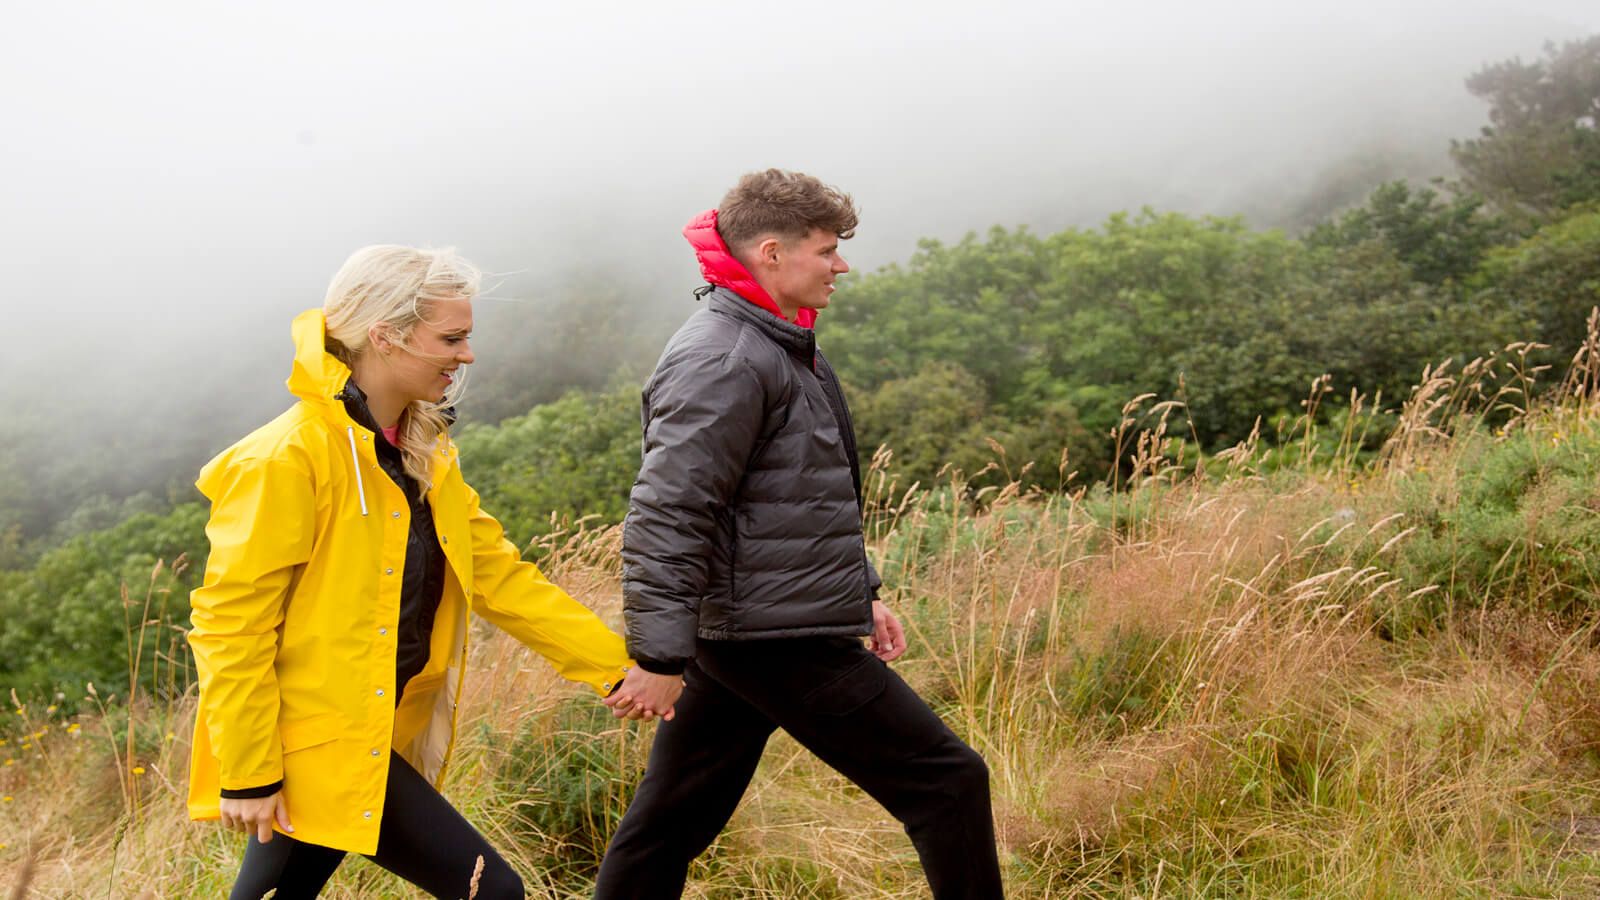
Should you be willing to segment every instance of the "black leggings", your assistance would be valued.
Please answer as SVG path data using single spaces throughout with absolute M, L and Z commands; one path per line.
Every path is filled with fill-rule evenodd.
M 473 827 L 398 754 L 391 753 L 384 808 L 376 853 L 367 859 L 437 897 L 459 900 L 468 896 L 471 878 L 479 857 L 484 861 L 475 896 L 479 900 L 523 900 L 525 893 L 521 879 Z M 252 834 L 229 900 L 258 900 L 274 887 L 276 900 L 314 899 L 343 859 L 346 852 L 303 842 L 279 833 L 264 845 Z

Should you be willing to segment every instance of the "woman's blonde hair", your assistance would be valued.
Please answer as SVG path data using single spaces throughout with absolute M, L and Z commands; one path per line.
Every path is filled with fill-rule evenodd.
M 391 332 L 390 340 L 403 351 L 416 353 L 409 342 L 415 325 L 426 320 L 433 302 L 473 298 L 479 290 L 480 272 L 451 248 L 423 249 L 397 245 L 372 245 L 354 252 L 331 280 L 324 303 L 328 351 L 353 369 L 356 358 L 369 349 L 372 327 L 386 324 Z M 402 413 L 398 425 L 405 470 L 425 488 L 431 486 L 433 451 L 447 433 L 449 420 L 444 411 L 458 401 L 466 384 L 463 370 L 438 403 L 412 402 Z

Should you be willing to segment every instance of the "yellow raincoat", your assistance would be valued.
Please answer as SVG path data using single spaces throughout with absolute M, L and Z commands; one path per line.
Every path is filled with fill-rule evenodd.
M 397 621 L 410 517 L 404 493 L 379 468 L 372 433 L 355 422 L 336 398 L 351 370 L 324 350 L 325 321 L 320 309 L 298 315 L 292 327 L 297 352 L 288 387 L 300 402 L 207 463 L 196 484 L 213 505 L 206 530 L 211 547 L 202 586 L 192 592 L 192 644 L 201 688 L 193 746 L 188 806 L 192 819 L 218 818 L 220 789 L 245 790 L 281 782 L 296 839 L 366 855 L 376 852 L 391 746 L 437 787 L 450 754 L 467 647 L 469 608 L 550 660 L 560 675 L 607 694 L 629 666 L 622 639 L 521 557 L 462 477 L 454 445 L 439 448 L 428 498 L 447 567 L 426 667 L 407 684 L 398 710 L 394 705 Z

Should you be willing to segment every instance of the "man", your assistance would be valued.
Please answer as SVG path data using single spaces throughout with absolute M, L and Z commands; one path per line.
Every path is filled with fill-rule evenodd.
M 662 718 L 643 780 L 608 849 L 596 886 L 599 899 L 680 897 L 690 862 L 708 847 L 732 814 L 774 729 L 780 728 L 869 793 L 905 825 L 937 899 L 1002 897 L 985 765 L 887 665 L 906 649 L 900 622 L 876 596 L 881 582 L 865 554 L 859 465 L 854 431 L 838 380 L 817 348 L 811 326 L 848 268 L 838 244 L 853 235 L 858 217 L 848 196 L 808 175 L 773 169 L 743 177 L 716 209 L 700 215 L 685 230 L 709 285 L 699 291 L 707 301 L 671 339 L 643 392 L 643 459 L 623 528 L 624 599 L 628 649 L 638 665 L 607 703 L 619 717 Z

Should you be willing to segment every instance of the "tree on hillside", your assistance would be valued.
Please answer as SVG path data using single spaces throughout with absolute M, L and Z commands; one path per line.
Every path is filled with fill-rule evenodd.
M 1531 324 L 1521 335 L 1549 345 L 1552 362 L 1569 361 L 1584 338 L 1589 311 L 1600 304 L 1600 212 L 1580 213 L 1547 225 L 1521 243 L 1496 250 L 1483 265 L 1480 282 L 1486 302 L 1502 307 Z
M 1502 218 L 1484 212 L 1482 198 L 1468 193 L 1446 200 L 1431 188 L 1414 189 L 1404 181 L 1391 181 L 1375 189 L 1364 204 L 1314 228 L 1306 235 L 1305 242 L 1313 248 L 1350 248 L 1369 241 L 1383 245 L 1407 268 L 1414 279 L 1434 286 L 1461 280 L 1474 271 L 1490 248 L 1504 241 L 1508 230 Z
M 602 523 L 619 522 L 627 508 L 629 492 L 640 461 L 639 388 L 628 382 L 603 393 L 575 392 L 494 426 L 469 424 L 456 436 L 465 477 L 481 495 L 484 509 L 499 519 L 511 541 L 525 548 L 529 540 L 552 531 L 551 515 L 568 520 L 594 516 Z
M 1461 171 L 1463 186 L 1483 196 L 1507 213 L 1539 220 L 1574 204 L 1600 200 L 1600 68 L 1600 34 L 1583 40 L 1546 46 L 1544 58 L 1528 64 L 1518 58 L 1485 67 L 1467 80 L 1468 91 L 1490 103 L 1489 122 L 1477 139 L 1453 142 L 1452 155 Z

